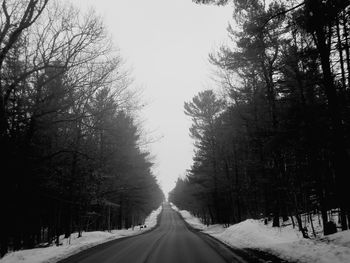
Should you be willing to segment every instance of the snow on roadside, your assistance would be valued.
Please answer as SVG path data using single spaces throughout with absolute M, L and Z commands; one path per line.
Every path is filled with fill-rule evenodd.
M 350 262 L 350 230 L 341 232 L 318 239 L 304 239 L 300 232 L 290 226 L 286 227 L 276 228 L 266 225 L 260 220 L 255 220 L 249 219 L 226 228 L 219 225 L 214 225 L 206 226 L 201 223 L 199 219 L 191 215 L 188 211 L 180 210 L 173 206 L 191 226 L 204 232 L 235 248 L 250 248 L 269 252 L 287 260 L 300 262 L 337 263 L 346 263 Z
M 322 239 L 304 239 L 299 232 L 291 228 L 274 228 L 264 225 L 260 220 L 252 220 L 250 219 L 229 227 L 220 233 L 211 233 L 212 236 L 234 247 L 243 248 L 250 248 L 267 251 L 287 260 L 302 262 L 318 262 L 327 263 L 332 262 L 334 263 L 349 262 L 350 256 L 350 248 L 349 243 L 350 235 L 350 231 L 341 232 Z
M 105 242 L 124 237 L 129 236 L 137 235 L 150 230 L 156 226 L 157 222 L 157 218 L 161 211 L 162 207 L 161 205 L 157 210 L 155 210 L 146 218 L 145 222 L 146 228 L 139 229 L 137 226 L 134 230 L 130 229 L 114 230 L 110 232 L 97 231 L 91 232 L 84 232 L 81 238 L 77 238 L 78 234 L 76 233 L 72 234 L 70 239 L 61 239 L 62 246 L 54 246 L 43 248 L 38 248 L 18 251 L 9 253 L 0 259 L 0 263 L 40 263 L 44 262 L 49 263 L 53 263 L 68 257 L 81 251 Z
M 145 219 L 145 223 L 143 223 L 147 226 L 146 230 L 148 227 L 148 230 L 154 228 L 157 224 L 158 215 L 160 214 L 162 210 L 162 206 L 161 206 L 156 210 L 155 210 Z
M 189 212 L 185 210 L 180 210 L 182 211 L 179 211 L 181 215 L 185 220 L 188 223 L 193 227 L 197 229 L 203 230 L 207 228 L 200 220 L 199 218 L 192 216 Z

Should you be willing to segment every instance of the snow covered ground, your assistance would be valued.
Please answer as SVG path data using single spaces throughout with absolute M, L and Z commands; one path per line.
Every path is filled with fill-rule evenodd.
M 110 232 L 95 231 L 93 232 L 84 232 L 81 238 L 77 238 L 78 234 L 76 233 L 72 234 L 70 239 L 61 239 L 62 246 L 54 246 L 43 248 L 38 248 L 13 252 L 6 254 L 0 261 L 2 263 L 43 263 L 41 262 L 52 263 L 61 260 L 86 249 L 111 240 L 133 235 L 137 235 L 146 231 L 148 231 L 156 226 L 157 222 L 157 216 L 160 214 L 162 207 L 157 208 L 159 209 L 153 211 L 145 220 L 145 224 L 148 227 L 140 229 L 136 226 L 133 231 L 132 229 L 114 230 Z
M 284 259 L 296 262 L 338 263 L 350 263 L 350 231 L 345 231 L 324 237 L 318 238 L 304 239 L 301 234 L 297 229 L 293 229 L 291 225 L 273 229 L 271 225 L 266 225 L 260 220 L 255 220 L 249 219 L 226 228 L 220 225 L 210 225 L 208 227 L 201 223 L 199 219 L 193 216 L 187 211 L 183 210 L 179 211 L 175 206 L 173 206 L 191 226 L 204 232 L 235 248 L 250 248 L 265 251 Z

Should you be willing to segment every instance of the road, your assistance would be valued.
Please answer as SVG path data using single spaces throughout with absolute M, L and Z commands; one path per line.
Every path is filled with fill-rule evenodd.
M 80 253 L 62 261 L 62 263 L 71 263 L 75 262 L 86 263 L 178 263 L 214 263 L 237 262 L 245 262 L 237 255 L 225 246 L 211 238 L 207 237 L 203 234 L 199 234 L 189 229 L 181 217 L 165 203 L 158 227 L 152 231 L 136 236 L 117 240 L 101 246 Z

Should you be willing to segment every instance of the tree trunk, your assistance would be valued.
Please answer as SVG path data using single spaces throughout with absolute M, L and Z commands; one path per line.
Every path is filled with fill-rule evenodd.
M 350 85 L 350 59 L 349 42 L 349 37 L 348 39 L 349 32 L 347 27 L 346 14 L 344 11 L 342 18 L 343 26 L 343 33 L 345 37 L 345 47 L 344 45 L 346 55 L 347 69 L 347 70 L 348 76 L 347 74 L 348 82 L 348 88 Z
M 340 25 L 339 27 L 340 21 L 339 23 L 339 19 L 337 16 L 336 23 L 337 41 L 338 46 L 338 50 L 340 62 L 341 70 L 341 80 L 342 86 L 341 90 L 343 94 L 342 95 L 342 99 L 345 94 L 346 83 L 345 74 L 344 64 L 343 53 L 343 46 L 341 40 Z
M 275 201 L 274 207 L 273 218 L 273 222 L 272 227 L 280 227 L 280 222 L 279 217 L 280 213 L 279 215 L 280 210 L 279 207 L 280 209 L 278 198 L 278 196 Z
M 332 132 L 331 136 L 333 152 L 333 162 L 336 179 L 338 203 L 342 212 L 341 213 L 341 221 L 343 230 L 347 229 L 346 211 L 348 207 L 347 201 L 348 197 L 347 192 L 347 183 L 349 158 L 345 146 L 344 134 L 338 100 L 331 70 L 330 59 L 330 51 L 326 43 L 325 32 L 322 27 L 317 27 L 315 31 L 317 39 L 317 45 L 320 57 L 326 94 L 328 102 L 328 107 L 332 128 Z
M 313 233 L 313 235 L 316 239 L 316 233 L 314 227 L 312 215 L 312 213 L 307 213 L 309 214 L 309 218 L 311 226 Z

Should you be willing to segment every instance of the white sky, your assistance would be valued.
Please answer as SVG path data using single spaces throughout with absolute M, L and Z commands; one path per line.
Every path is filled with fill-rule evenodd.
M 183 113 L 184 102 L 189 100 L 200 91 L 211 86 L 210 74 L 212 68 L 208 61 L 208 54 L 224 43 L 227 38 L 226 29 L 232 15 L 232 10 L 229 6 L 223 7 L 196 5 L 190 0 L 70 0 L 82 8 L 91 7 L 96 9 L 97 13 L 103 16 L 106 25 L 120 51 L 121 55 L 132 69 L 132 73 L 136 85 L 142 87 L 144 100 L 147 104 L 142 113 L 145 129 L 152 132 L 149 137 L 163 137 L 158 141 L 149 146 L 151 153 L 156 156 L 156 165 L 154 171 L 165 194 L 173 188 L 178 177 L 191 167 L 193 151 L 193 142 L 189 135 L 190 120 Z

